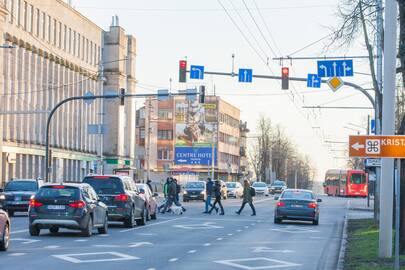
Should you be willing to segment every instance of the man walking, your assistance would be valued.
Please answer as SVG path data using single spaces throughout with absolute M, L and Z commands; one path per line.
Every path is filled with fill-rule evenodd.
M 209 213 L 209 211 L 208 211 L 210 206 L 212 207 L 211 201 L 213 189 L 213 186 L 214 184 L 211 178 L 206 179 L 208 180 L 206 184 L 206 196 L 205 207 L 205 211 L 202 213 Z M 218 211 L 218 208 L 215 207 L 216 211 Z
M 216 204 L 218 203 L 220 207 L 221 211 L 220 215 L 224 215 L 224 209 L 221 202 L 221 196 L 222 198 L 221 189 L 221 182 L 218 180 L 217 182 L 216 180 L 213 190 L 215 196 L 215 200 L 214 203 L 211 208 L 208 212 L 210 215 L 212 211 L 215 207 L 216 212 L 218 212 L 218 208 L 216 208 Z
M 236 210 L 236 214 L 240 215 L 240 214 L 244 207 L 247 203 L 249 204 L 253 212 L 251 216 L 255 216 L 256 214 L 255 208 L 253 204 L 253 197 L 255 193 L 255 192 L 254 188 L 251 187 L 249 182 L 248 180 L 244 180 L 243 199 L 243 201 L 241 207 L 237 212 Z
M 167 195 L 167 199 L 162 212 L 160 213 L 164 214 L 171 205 L 176 201 L 177 189 L 177 185 L 173 178 L 171 180 L 168 186 Z

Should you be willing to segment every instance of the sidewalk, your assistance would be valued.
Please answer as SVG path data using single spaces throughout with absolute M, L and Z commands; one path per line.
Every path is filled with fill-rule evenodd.
M 349 202 L 348 203 L 348 219 L 360 219 L 373 218 L 374 212 L 374 200 L 370 198 L 370 202 L 368 207 L 367 204 L 367 198 L 350 198 Z

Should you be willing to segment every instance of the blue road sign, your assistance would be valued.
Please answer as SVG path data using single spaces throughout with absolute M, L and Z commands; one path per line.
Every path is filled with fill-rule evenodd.
M 91 92 L 89 91 L 87 92 L 83 95 L 87 98 L 83 100 L 85 101 L 84 102 L 88 105 L 89 105 L 93 102 L 95 98 L 93 98 L 94 96 L 95 95 Z
M 197 89 L 186 89 L 186 99 L 190 101 L 195 101 L 197 96 Z
M 178 165 L 210 165 L 212 161 L 212 151 L 213 153 L 214 151 L 214 162 L 216 165 L 217 161 L 217 154 L 216 147 L 213 152 L 211 146 L 210 147 L 175 147 L 175 164 Z
M 191 65 L 190 68 L 190 79 L 200 79 L 200 80 L 204 79 L 204 66 Z
M 320 88 L 321 86 L 321 78 L 316 74 L 308 74 L 307 81 L 307 87 L 312 88 Z
M 371 134 L 375 134 L 376 132 L 376 123 L 375 119 L 371 119 L 370 124 Z
M 342 77 L 353 76 L 353 60 L 349 59 L 347 60 L 343 60 L 317 61 L 318 75 L 320 77 Z
M 159 89 L 158 92 L 158 101 L 164 101 L 168 100 L 169 96 L 169 90 L 165 89 Z
M 250 82 L 248 83 L 252 82 L 252 76 L 253 74 L 252 69 L 239 69 L 238 77 L 238 81 L 241 82 Z

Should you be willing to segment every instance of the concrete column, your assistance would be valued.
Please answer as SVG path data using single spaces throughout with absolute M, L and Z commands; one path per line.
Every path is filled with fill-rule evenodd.
M 5 31 L 4 27 L 6 23 L 7 15 L 7 13 L 4 0 L 0 2 L 0 44 L 5 44 L 4 35 L 4 31 Z M 2 149 L 3 141 L 3 116 L 0 115 L 0 185 L 3 186 L 2 184 L 6 180 L 2 178 L 3 174 L 3 169 L 4 171 L 3 164 L 5 163 L 3 159 L 3 147 Z M 5 81 L 4 76 L 4 69 L 3 71 L 6 61 L 6 57 L 4 57 L 4 52 L 5 51 L 0 49 L 0 94 L 4 93 L 3 92 L 2 89 L 6 89 L 7 85 L 4 85 Z M 0 104 L 4 110 L 5 106 L 4 105 L 1 101 Z

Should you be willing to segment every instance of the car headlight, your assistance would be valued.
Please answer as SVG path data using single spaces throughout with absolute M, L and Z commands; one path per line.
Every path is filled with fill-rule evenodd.
M 5 195 L 4 194 L 0 194 L 0 200 L 5 200 Z
M 204 195 L 205 193 L 205 191 L 201 191 L 201 193 L 199 194 Z
M 185 191 L 184 189 L 183 194 L 186 195 L 187 193 L 186 189 Z

